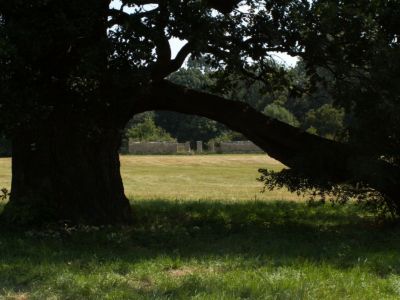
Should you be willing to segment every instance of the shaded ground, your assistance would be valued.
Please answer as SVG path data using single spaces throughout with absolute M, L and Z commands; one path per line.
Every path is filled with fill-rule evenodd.
M 176 201 L 149 200 L 135 202 L 136 224 L 131 227 L 117 228 L 69 227 L 13 232 L 2 230 L 0 237 L 0 295 L 25 299 L 143 299 L 341 299 L 398 299 L 400 295 L 400 226 L 388 223 L 380 223 L 363 213 L 353 205 L 337 208 L 329 206 L 310 207 L 303 203 L 288 202 L 220 201 Z

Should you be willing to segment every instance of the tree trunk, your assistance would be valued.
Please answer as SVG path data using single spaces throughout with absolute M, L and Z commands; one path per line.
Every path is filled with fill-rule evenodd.
M 104 129 L 97 131 L 89 132 L 77 126 L 70 126 L 63 124 L 48 124 L 39 130 L 30 130 L 20 131 L 13 139 L 12 174 L 12 184 L 10 201 L 6 206 L 2 217 L 8 222 L 14 224 L 34 224 L 65 220 L 72 223 L 105 224 L 125 223 L 131 220 L 131 212 L 129 202 L 125 196 L 121 176 L 118 150 L 120 143 L 120 131 L 113 129 Z

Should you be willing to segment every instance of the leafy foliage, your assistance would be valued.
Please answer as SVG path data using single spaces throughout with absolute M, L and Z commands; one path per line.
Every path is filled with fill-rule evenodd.
M 143 122 L 135 125 L 127 130 L 127 136 L 135 141 L 175 141 L 165 130 L 161 128 L 156 126 L 152 118 L 146 117 Z
M 271 117 L 296 127 L 297 127 L 301 124 L 299 122 L 293 114 L 284 107 L 279 105 L 280 104 L 273 103 L 266 106 L 263 112 L 267 115 Z
M 390 158 L 393 162 L 398 161 L 397 157 L 399 146 L 399 92 L 400 66 L 398 57 L 400 56 L 399 26 L 398 15 L 400 4 L 396 1 L 365 1 L 348 3 L 331 1 L 316 1 L 312 8 L 313 13 L 319 18 L 310 19 L 309 29 L 304 40 L 305 48 L 305 59 L 311 73 L 317 65 L 323 68 L 331 75 L 327 77 L 315 72 L 315 80 L 328 81 L 336 104 L 344 108 L 351 117 L 349 121 L 349 142 L 355 145 L 363 153 L 372 157 L 382 157 Z M 340 27 L 335 25 L 341 23 Z
M 361 184 L 338 184 L 327 181 L 323 179 L 319 181 L 302 175 L 293 170 L 285 169 L 278 171 L 263 169 L 259 170 L 261 176 L 257 179 L 264 183 L 264 187 L 263 192 L 283 188 L 287 188 L 290 192 L 294 192 L 304 197 L 308 197 L 310 203 L 324 203 L 328 201 L 334 204 L 345 204 L 354 199 L 359 205 L 376 214 L 383 216 L 387 216 L 396 217 L 396 209 L 392 207 L 392 203 L 386 199 L 378 192 L 368 187 Z
M 328 91 L 337 112 L 332 111 L 332 105 L 314 109 L 306 114 L 305 122 L 310 130 L 323 135 L 332 136 L 329 127 L 345 129 L 340 139 L 347 142 L 359 156 L 373 160 L 383 160 L 391 164 L 395 168 L 399 166 L 400 126 L 399 119 L 399 95 L 400 63 L 399 17 L 400 5 L 398 1 L 373 1 L 341 2 L 325 0 L 327 1 L 313 1 L 303 26 L 299 24 L 300 43 L 304 50 L 302 56 L 310 82 L 311 92 Z M 309 178 L 302 177 L 293 169 L 280 175 L 266 172 L 264 178 L 268 187 L 278 183 L 291 189 L 307 187 L 313 189 L 315 183 L 311 183 Z M 350 189 L 344 186 L 338 187 L 351 197 L 364 194 L 363 191 L 371 191 L 362 182 L 353 182 Z M 385 195 L 376 197 L 370 195 L 362 199 L 376 199 L 375 203 L 398 213 L 398 209 L 393 209 L 393 202 L 399 199 L 388 199 Z M 397 181 L 396 176 L 389 177 L 377 164 L 369 167 L 369 173 L 389 181 Z M 334 183 L 324 182 L 324 187 L 316 186 L 319 190 L 328 192 L 339 189 Z M 345 128 L 339 125 L 341 119 L 345 120 Z M 320 130 L 314 126 L 319 122 Z M 356 190 L 357 185 L 364 188 Z
M 344 109 L 337 109 L 329 104 L 325 104 L 320 107 L 316 109 L 312 109 L 306 114 L 304 122 L 303 127 L 308 129 L 313 127 L 315 130 L 315 134 L 332 139 L 338 139 L 337 136 L 341 134 L 344 130 L 344 115 L 345 117 Z

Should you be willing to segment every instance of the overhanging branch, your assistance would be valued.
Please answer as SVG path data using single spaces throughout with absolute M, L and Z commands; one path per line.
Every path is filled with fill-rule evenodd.
M 226 125 L 230 128 L 243 134 L 261 148 L 272 157 L 280 161 L 291 168 L 310 178 L 316 178 L 334 183 L 353 182 L 363 182 L 391 198 L 399 194 L 397 184 L 400 180 L 400 169 L 381 160 L 365 156 L 356 152 L 348 145 L 326 139 L 307 133 L 300 129 L 266 116 L 245 103 L 237 101 L 228 100 L 218 96 L 194 90 L 163 80 L 155 83 L 149 87 L 148 91 L 134 102 L 133 114 L 154 110 L 166 110 L 206 117 L 217 121 Z M 375 173 L 369 171 L 372 170 L 380 170 Z
M 318 151 L 324 147 L 324 157 L 331 155 L 333 157 L 340 155 L 344 155 L 347 149 L 345 145 L 310 134 L 300 129 L 271 118 L 256 110 L 244 102 L 228 100 L 218 96 L 177 85 L 165 80 L 152 84 L 151 92 L 135 103 L 135 113 L 138 113 L 149 110 L 169 110 L 189 114 L 193 114 L 203 116 L 215 120 L 224 124 L 234 130 L 242 133 L 273 157 L 290 167 L 297 167 L 302 163 L 298 160 L 299 156 Z M 340 168 L 336 163 L 329 168 L 335 169 Z M 324 165 L 325 169 L 330 164 L 328 160 Z M 337 173 L 337 177 L 343 176 Z M 345 168 L 343 165 L 341 169 Z

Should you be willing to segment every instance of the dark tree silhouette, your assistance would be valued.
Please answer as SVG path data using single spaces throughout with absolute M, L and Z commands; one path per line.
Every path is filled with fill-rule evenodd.
M 394 64 L 389 71 L 382 68 L 382 60 L 395 61 L 399 56 L 398 18 L 393 17 L 399 9 L 392 0 L 389 8 L 379 3 L 345 4 L 334 1 L 254 1 L 124 0 L 120 8 L 110 8 L 110 0 L 52 0 L 38 1 L 0 0 L 0 95 L 1 129 L 12 139 L 13 155 L 11 198 L 4 211 L 4 218 L 11 222 L 42 222 L 65 219 L 75 222 L 98 223 L 130 222 L 131 216 L 130 206 L 125 196 L 119 169 L 118 149 L 123 128 L 133 114 L 149 110 L 168 110 L 204 116 L 218 121 L 244 134 L 273 157 L 305 175 L 336 183 L 345 181 L 362 182 L 383 193 L 396 208 L 399 202 L 397 187 L 399 182 L 398 155 L 398 125 L 393 131 L 394 114 L 392 119 L 384 118 L 382 137 L 374 130 L 375 144 L 383 145 L 364 151 L 363 134 L 382 115 L 369 113 L 371 108 L 380 108 L 380 112 L 398 111 L 397 83 L 391 79 L 398 77 L 399 64 Z M 270 58 L 271 51 L 280 51 L 304 57 L 310 75 L 317 65 L 333 73 L 342 106 L 354 111 L 355 121 L 348 144 L 343 144 L 323 139 L 267 117 L 245 104 L 196 91 L 170 83 L 164 78 L 179 69 L 189 55 L 206 59 L 213 67 L 226 73 L 235 72 L 256 80 L 284 83 L 284 69 L 275 67 Z M 187 41 L 176 56 L 172 59 L 170 43 L 171 37 Z M 384 77 L 376 77 L 371 70 Z

